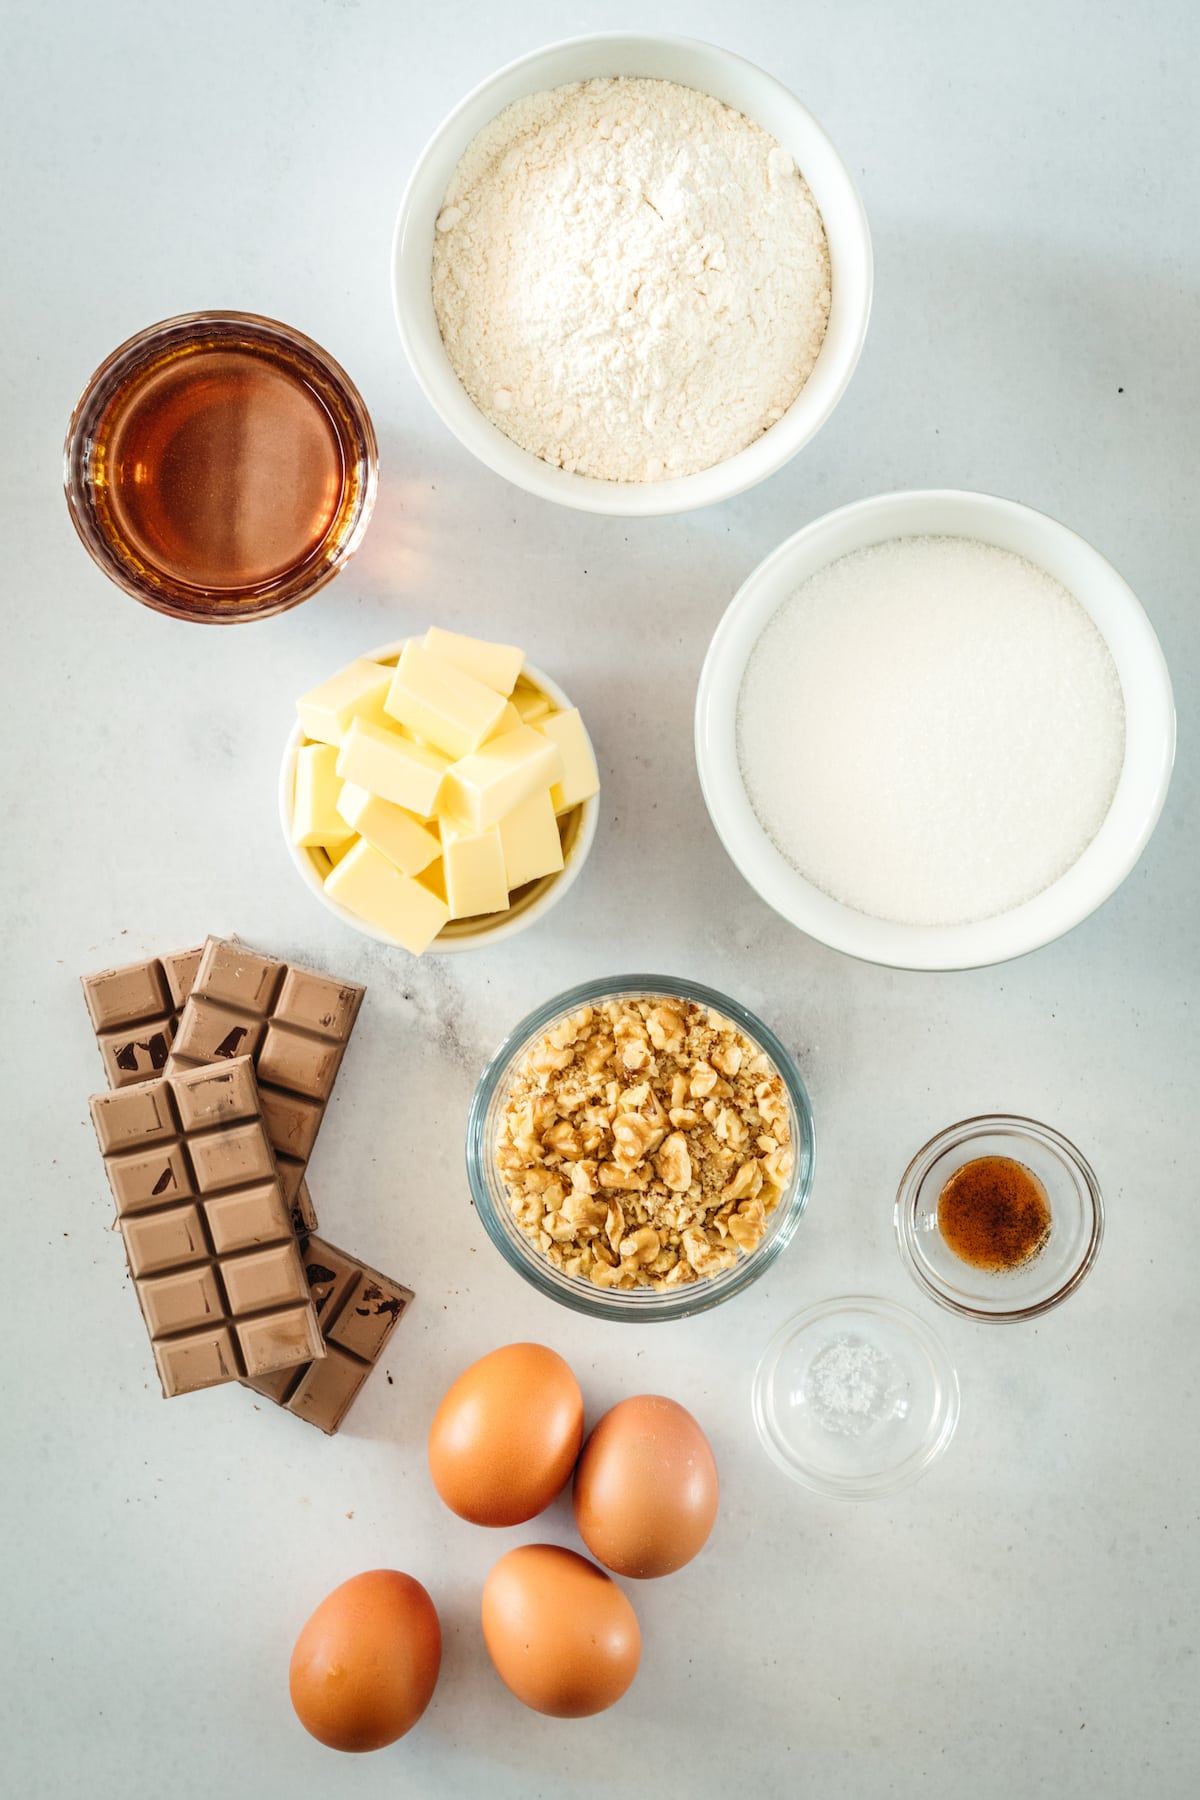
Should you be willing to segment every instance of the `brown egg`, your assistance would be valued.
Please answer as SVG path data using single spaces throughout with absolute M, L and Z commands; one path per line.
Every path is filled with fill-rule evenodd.
M 440 1497 L 456 1514 L 478 1525 L 500 1527 L 523 1523 L 542 1511 L 564 1487 L 578 1454 L 583 1432 L 583 1400 L 577 1380 L 563 1358 L 542 1345 L 521 1342 L 496 1350 L 467 1368 L 447 1391 L 433 1419 L 428 1442 L 429 1469 Z
M 607 1567 L 624 1576 L 636 1578 L 659 1577 L 679 1569 L 699 1553 L 710 1533 L 718 1511 L 719 1483 L 715 1461 L 704 1433 L 688 1410 L 666 1397 L 648 1395 L 624 1399 L 603 1416 L 591 1432 L 576 1468 L 573 1496 L 576 1525 L 587 1548 Z
M 626 1691 L 637 1672 L 641 1645 L 639 1624 L 630 1602 L 609 1576 L 573 1551 L 545 1544 L 515 1548 L 496 1563 L 486 1581 L 482 1599 L 482 1625 L 488 1652 L 500 1678 L 526 1707 L 559 1718 L 586 1717 L 610 1708 Z
M 409 1575 L 393 1570 L 376 1570 L 356 1575 L 331 1592 L 310 1617 L 297 1639 L 290 1664 L 290 1699 L 303 1726 L 322 1743 L 340 1751 L 363 1752 L 385 1747 L 408 1732 L 421 1716 L 433 1694 L 441 1663 L 441 1633 L 437 1612 L 425 1588 Z

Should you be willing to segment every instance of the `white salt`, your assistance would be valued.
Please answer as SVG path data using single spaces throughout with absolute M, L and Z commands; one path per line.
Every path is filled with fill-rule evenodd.
M 907 1384 L 894 1363 L 880 1348 L 859 1337 L 839 1336 L 823 1346 L 810 1363 L 804 1385 L 804 1398 L 811 1415 L 826 1430 L 839 1435 L 858 1437 L 907 1412 Z
M 1117 671 L 1104 641 L 1082 606 L 1054 577 L 1022 557 L 973 540 L 943 537 L 899 538 L 846 556 L 813 575 L 773 616 L 749 659 L 738 702 L 738 756 L 747 795 L 766 832 L 797 872 L 837 900 L 880 919 L 917 925 L 957 925 L 998 915 L 1036 896 L 1075 863 L 1104 823 L 1124 758 L 1124 705 Z

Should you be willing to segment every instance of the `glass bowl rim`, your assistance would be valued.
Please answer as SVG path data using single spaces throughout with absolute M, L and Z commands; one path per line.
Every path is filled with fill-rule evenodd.
M 944 1453 L 955 1435 L 961 1411 L 961 1391 L 957 1370 L 947 1345 L 930 1323 L 912 1309 L 885 1296 L 855 1293 L 834 1296 L 813 1304 L 790 1317 L 770 1338 L 756 1365 L 751 1388 L 752 1415 L 760 1443 L 772 1462 L 799 1486 L 828 1498 L 856 1501 L 887 1497 L 915 1483 Z M 787 1456 L 766 1430 L 763 1394 L 785 1345 L 801 1330 L 825 1317 L 853 1309 L 880 1313 L 899 1323 L 922 1345 L 944 1378 L 945 1402 L 941 1416 L 931 1415 L 930 1430 L 934 1434 L 906 1459 L 886 1473 L 870 1477 L 829 1477 L 816 1472 L 812 1466 Z
M 666 975 L 637 973 L 583 981 L 542 1003 L 518 1022 L 490 1057 L 476 1085 L 468 1114 L 465 1145 L 468 1182 L 472 1200 L 487 1234 L 506 1262 L 542 1295 L 588 1317 L 626 1322 L 651 1323 L 693 1316 L 717 1306 L 754 1283 L 787 1247 L 808 1205 L 815 1175 L 816 1135 L 810 1098 L 794 1057 L 774 1032 L 740 1002 L 702 983 Z M 556 1019 L 595 1001 L 633 995 L 685 999 L 722 1013 L 770 1057 L 785 1086 L 800 1141 L 790 1185 L 779 1202 L 772 1235 L 722 1275 L 666 1294 L 654 1289 L 602 1290 L 561 1274 L 522 1235 L 518 1244 L 505 1228 L 489 1178 L 488 1145 L 484 1142 L 487 1116 L 502 1076 L 521 1051 Z
M 1082 1283 L 1094 1265 L 1103 1240 L 1104 1210 L 1101 1187 L 1091 1165 L 1074 1143 L 1053 1127 L 1021 1114 L 984 1114 L 962 1119 L 937 1131 L 912 1157 L 898 1186 L 893 1217 L 901 1260 L 920 1289 L 939 1304 L 962 1317 L 989 1323 L 1010 1323 L 1035 1318 L 1061 1303 Z M 1036 1301 L 1001 1310 L 986 1309 L 960 1299 L 942 1287 L 925 1259 L 918 1253 L 913 1228 L 914 1207 L 921 1185 L 939 1155 L 973 1139 L 1006 1132 L 1019 1139 L 1024 1136 L 1049 1146 L 1075 1171 L 1081 1183 L 1089 1218 L 1082 1253 L 1050 1295 Z

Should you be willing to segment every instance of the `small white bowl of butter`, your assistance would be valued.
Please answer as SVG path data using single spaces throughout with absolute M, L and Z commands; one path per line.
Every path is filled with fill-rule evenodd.
M 529 928 L 557 905 L 577 879 L 591 850 L 599 817 L 599 793 L 594 793 L 559 812 L 556 821 L 563 865 L 512 888 L 507 908 L 446 920 L 424 953 L 451 953 L 495 944 Z M 347 926 L 378 941 L 405 948 L 399 937 L 383 923 L 343 904 L 325 884 L 349 848 L 356 848 L 361 838 L 334 848 L 294 842 L 299 754 L 314 743 L 298 719 L 285 744 L 279 779 L 278 799 L 281 827 L 291 860 L 310 892 Z M 572 701 L 547 674 L 526 662 L 521 671 L 519 686 L 522 701 L 537 714 L 539 698 L 547 703 L 545 713 L 573 713 Z M 401 639 L 366 652 L 355 661 L 395 670 L 408 644 L 423 645 L 422 639 Z M 446 884 L 426 868 L 422 885 L 444 897 Z M 426 828 L 436 834 L 439 825 L 431 820 Z M 394 885 L 398 893 L 407 891 L 398 880 Z M 366 798 L 361 789 L 355 798 L 361 803 Z M 588 754 L 592 750 L 584 732 Z

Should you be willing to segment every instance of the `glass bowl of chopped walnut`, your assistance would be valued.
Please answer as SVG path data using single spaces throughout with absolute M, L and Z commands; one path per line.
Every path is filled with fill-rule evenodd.
M 539 1007 L 511 1033 L 487 1066 L 474 1095 L 467 1128 L 467 1171 L 475 1206 L 491 1239 L 511 1266 L 542 1293 L 590 1316 L 647 1322 L 691 1315 L 721 1303 L 756 1280 L 788 1244 L 807 1203 L 813 1180 L 815 1141 L 810 1101 L 794 1060 L 775 1035 L 745 1007 L 712 989 L 666 976 L 636 975 L 582 984 Z

